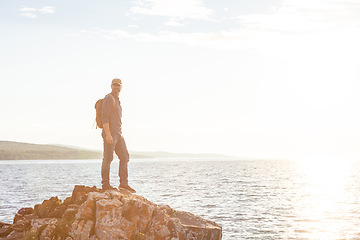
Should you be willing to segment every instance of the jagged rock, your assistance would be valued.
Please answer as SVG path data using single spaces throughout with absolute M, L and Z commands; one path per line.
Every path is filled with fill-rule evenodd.
M 122 215 L 123 211 L 123 203 L 118 199 L 101 199 L 96 202 L 96 217 L 95 234 L 98 239 L 129 239 L 127 233 L 131 233 L 132 227 L 130 222 L 125 219 Z M 129 232 L 125 232 L 126 229 Z
M 158 205 L 149 201 L 143 197 L 131 193 L 125 189 L 104 191 L 95 187 L 75 186 L 71 197 L 66 198 L 63 202 L 56 197 L 53 197 L 40 204 L 35 205 L 34 209 L 30 208 L 26 208 L 20 209 L 14 218 L 14 224 L 10 224 L 0 223 L 0 240 L 19 239 L 23 239 L 60 240 L 108 240 L 116 239 L 139 240 L 156 240 L 160 239 L 169 240 L 180 240 L 193 239 L 216 240 L 222 238 L 222 228 L 213 221 L 206 220 L 188 212 L 177 211 L 166 205 Z
M 72 224 L 69 230 L 69 236 L 74 239 L 80 239 L 82 240 L 89 239 L 93 231 L 94 223 L 92 220 L 75 220 Z
M 28 208 L 30 207 L 26 208 L 21 208 L 18 212 L 18 214 L 25 215 L 33 214 L 34 213 L 34 209 L 32 208 Z
M 9 235 L 13 230 L 12 226 L 11 225 L 11 224 L 0 222 L 0 238 L 3 237 L 5 237 Z
M 42 204 L 39 204 L 35 205 L 34 210 L 35 214 L 36 214 L 41 218 L 50 218 L 54 217 L 55 213 L 55 209 L 62 205 L 62 201 L 57 198 L 59 197 L 52 197 L 48 200 L 44 200 Z
M 78 209 L 76 208 L 69 208 L 64 212 L 63 217 L 64 221 L 69 222 L 73 222 L 78 211 Z
M 31 222 L 32 230 L 36 233 L 37 233 L 40 240 L 51 240 L 55 234 L 55 230 L 57 225 L 57 223 L 59 220 L 55 218 L 44 218 L 40 219 L 33 219 Z
M 34 213 L 34 209 L 32 208 L 21 208 L 17 213 L 14 218 L 13 221 L 14 224 L 16 224 L 27 219 L 36 218 L 36 216 L 32 213 Z
M 23 239 L 24 233 L 20 231 L 12 231 L 11 233 L 4 238 L 0 238 L 1 239 L 12 240 L 16 240 Z

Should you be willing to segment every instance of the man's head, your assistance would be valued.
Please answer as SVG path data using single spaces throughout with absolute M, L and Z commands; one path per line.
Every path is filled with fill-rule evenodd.
M 114 78 L 112 81 L 112 85 L 115 84 L 122 85 L 122 83 L 121 79 L 117 78 Z
M 122 88 L 122 83 L 121 79 L 118 78 L 114 78 L 112 81 L 111 88 L 112 88 L 112 92 L 118 95 L 120 92 Z

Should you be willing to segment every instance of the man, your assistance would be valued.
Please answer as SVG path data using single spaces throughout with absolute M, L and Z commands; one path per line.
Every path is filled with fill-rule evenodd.
M 119 173 L 120 183 L 119 188 L 123 188 L 128 190 L 133 193 L 137 192 L 128 185 L 128 170 L 129 154 L 126 145 L 125 141 L 122 135 L 122 124 L 121 120 L 122 116 L 122 110 L 119 99 L 119 94 L 122 88 L 122 81 L 117 78 L 112 80 L 111 88 L 112 90 L 111 94 L 106 95 L 103 101 L 102 108 L 102 118 L 103 128 L 102 135 L 104 143 L 104 148 L 102 166 L 101 170 L 102 182 L 102 188 L 106 190 L 107 189 L 116 189 L 110 185 L 110 180 L 109 176 L 110 170 L 110 166 L 113 159 L 114 150 L 120 161 L 119 166 Z

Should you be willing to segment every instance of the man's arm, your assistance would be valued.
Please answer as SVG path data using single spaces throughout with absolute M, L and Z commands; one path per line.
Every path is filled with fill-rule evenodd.
M 109 126 L 109 123 L 104 123 L 103 125 L 103 129 L 105 133 L 106 141 L 106 143 L 111 144 L 113 144 L 113 138 L 112 138 Z
M 113 144 L 113 139 L 111 135 L 109 124 L 109 120 L 114 103 L 114 100 L 112 96 L 108 95 L 104 98 L 102 109 L 102 117 L 103 129 L 105 133 L 105 137 L 106 143 L 111 144 Z

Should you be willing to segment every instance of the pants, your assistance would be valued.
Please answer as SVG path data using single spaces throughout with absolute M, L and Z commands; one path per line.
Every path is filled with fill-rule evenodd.
M 102 133 L 104 145 L 103 158 L 101 170 L 102 185 L 110 184 L 110 180 L 109 176 L 110 172 L 110 166 L 113 159 L 114 151 L 118 157 L 120 162 L 119 163 L 119 171 L 118 173 L 121 185 L 128 185 L 128 169 L 129 155 L 124 138 L 121 134 L 112 134 L 113 140 L 113 144 L 106 143 L 105 132 Z

